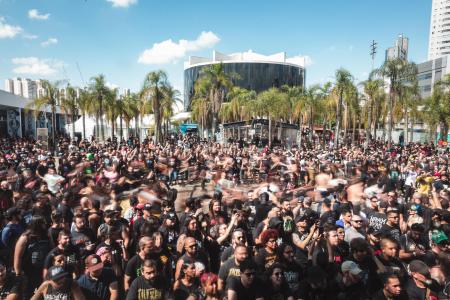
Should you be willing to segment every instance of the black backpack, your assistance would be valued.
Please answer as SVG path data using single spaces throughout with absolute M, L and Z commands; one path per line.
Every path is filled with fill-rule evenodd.
M 51 250 L 50 243 L 49 239 L 41 240 L 37 240 L 35 237 L 28 242 L 27 247 L 25 253 L 24 266 L 33 269 L 42 269 L 44 266 L 45 259 L 47 255 Z

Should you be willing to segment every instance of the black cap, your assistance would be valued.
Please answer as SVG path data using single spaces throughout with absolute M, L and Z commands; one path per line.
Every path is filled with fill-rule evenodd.
M 143 209 L 149 211 L 152 209 L 152 205 L 148 203 L 146 204 L 145 204 Z

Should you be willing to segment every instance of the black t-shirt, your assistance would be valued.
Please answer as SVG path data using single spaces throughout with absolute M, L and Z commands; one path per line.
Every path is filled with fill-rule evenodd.
M 409 279 L 406 284 L 405 289 L 407 294 L 409 298 L 409 300 L 426 300 L 427 288 L 421 288 L 417 287 L 417 286 L 412 279 Z M 433 283 L 429 288 L 430 290 L 430 295 L 431 297 L 435 296 L 437 300 L 437 296 L 439 291 L 439 286 L 434 280 Z
M 381 227 L 380 231 L 380 235 L 383 237 L 388 237 L 397 241 L 398 243 L 400 239 L 400 230 L 398 226 L 394 227 L 387 225 L 389 224 L 385 224 Z
M 16 279 L 13 276 L 7 275 L 5 283 L 0 289 L 0 299 L 6 299 L 9 295 L 14 294 L 19 294 L 20 290 L 21 283 Z
M 374 300 L 388 300 L 384 294 L 383 292 L 383 288 L 376 293 L 375 294 L 371 299 Z M 400 295 L 392 298 L 394 300 L 409 300 L 408 297 L 409 296 L 405 293 L 403 291 Z
M 337 220 L 336 213 L 333 211 L 326 211 L 328 212 L 324 212 L 320 217 L 320 225 L 322 226 L 327 223 L 334 224 L 335 224 L 336 220 Z
M 284 265 L 283 272 L 286 282 L 289 288 L 295 296 L 298 296 L 299 288 L 299 283 L 303 276 L 303 271 L 301 267 L 297 263 L 293 262 L 293 263 Z
M 60 248 L 56 247 L 51 250 L 48 254 L 45 260 L 44 267 L 44 268 L 48 269 L 52 266 L 54 265 L 54 258 L 59 255 L 64 255 L 65 257 L 65 265 L 67 269 L 68 272 L 72 272 L 74 271 L 76 266 L 81 262 L 78 248 L 70 244 L 64 249 L 62 251 Z
M 377 212 L 373 212 L 373 213 L 368 214 L 368 227 L 372 228 L 376 231 L 379 231 L 386 222 L 387 221 L 386 214 Z
M 110 285 L 115 282 L 116 282 L 116 278 L 113 271 L 109 269 L 104 268 L 101 274 L 97 280 L 92 278 L 86 274 L 83 274 L 77 281 L 86 299 L 93 300 L 110 300 Z
M 228 281 L 227 282 L 228 289 L 226 290 L 232 290 L 236 292 L 237 296 L 237 300 L 249 300 L 261 298 L 264 298 L 265 294 L 264 293 L 264 286 L 260 279 L 256 277 L 255 277 L 253 282 L 251 286 L 249 288 L 245 288 L 242 284 L 240 277 L 238 278 L 230 277 Z
M 131 282 L 138 277 L 142 275 L 141 270 L 143 262 L 143 261 L 140 256 L 136 254 L 136 255 L 131 258 L 128 262 L 125 269 L 125 275 L 129 276 L 130 278 L 130 282 Z
M 264 299 L 269 300 L 282 300 L 286 299 L 291 296 L 293 296 L 293 294 L 287 283 L 284 281 L 281 286 L 277 289 L 275 289 L 272 285 L 271 283 L 267 284 L 265 291 L 265 295 Z
M 274 263 L 276 262 L 277 258 L 277 257 L 276 253 L 270 254 L 272 253 L 267 252 L 267 250 L 263 248 L 259 252 L 255 257 L 255 262 L 257 265 L 259 269 L 259 271 L 264 271 Z
M 235 259 L 234 258 L 230 258 L 225 262 L 221 265 L 219 272 L 218 277 L 226 283 L 229 277 L 239 278 L 240 276 L 240 271 L 239 266 L 235 263 Z
M 161 300 L 165 299 L 168 289 L 166 282 L 161 277 L 157 277 L 154 281 L 151 282 L 147 280 L 142 276 L 140 276 L 133 281 L 127 294 L 126 300 Z

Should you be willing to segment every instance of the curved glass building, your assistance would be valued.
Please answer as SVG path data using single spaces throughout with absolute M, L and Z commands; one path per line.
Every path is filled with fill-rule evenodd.
M 194 86 L 195 82 L 200 76 L 203 69 L 208 68 L 211 64 L 223 63 L 225 72 L 232 74 L 238 74 L 238 78 L 233 80 L 233 85 L 259 92 L 266 90 L 272 87 L 280 87 L 284 85 L 293 86 L 305 86 L 305 73 L 304 62 L 302 58 L 286 58 L 285 52 L 279 53 L 269 56 L 260 55 L 250 51 L 248 52 L 227 55 L 214 51 L 212 59 L 201 57 L 189 57 L 189 61 L 185 63 L 184 76 L 184 110 L 189 110 L 192 99 L 194 95 Z

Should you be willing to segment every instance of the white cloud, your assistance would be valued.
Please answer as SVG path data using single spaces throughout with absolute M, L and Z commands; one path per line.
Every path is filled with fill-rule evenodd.
M 197 51 L 203 49 L 212 47 L 220 41 L 220 39 L 217 35 L 210 31 L 206 32 L 202 32 L 195 40 L 187 40 L 183 39 L 175 42 L 170 39 L 158 43 L 154 43 L 152 47 L 143 51 L 139 57 L 138 62 L 144 64 L 165 64 L 174 62 L 178 59 L 182 58 L 189 52 Z
M 112 6 L 115 7 L 123 7 L 125 8 L 129 6 L 137 3 L 139 1 L 135 0 L 106 0 L 111 3 L 112 3 Z
M 40 75 L 42 76 L 51 75 L 57 72 L 57 69 L 63 67 L 63 62 L 57 60 L 49 59 L 41 59 L 34 57 L 24 57 L 20 58 L 13 58 L 12 63 L 17 66 L 13 70 L 13 72 L 19 74 Z
M 25 34 L 22 36 L 26 39 L 33 40 L 38 38 L 38 35 L 29 34 Z
M 47 20 L 50 16 L 50 14 L 49 13 L 45 14 L 40 14 L 38 10 L 36 9 L 32 9 L 28 11 L 28 16 L 30 19 L 41 20 Z
M 308 66 L 312 65 L 314 63 L 311 57 L 307 55 L 299 55 L 287 59 L 286 61 L 290 63 L 297 64 L 305 67 Z
M 19 26 L 10 25 L 6 23 L 5 24 L 5 19 L 2 17 L 0 17 L 0 39 L 5 38 L 13 38 L 18 34 L 22 32 L 24 30 Z
M 56 38 L 49 38 L 49 39 L 41 43 L 42 48 L 43 47 L 46 47 L 53 44 L 57 44 L 58 43 L 58 39 Z

